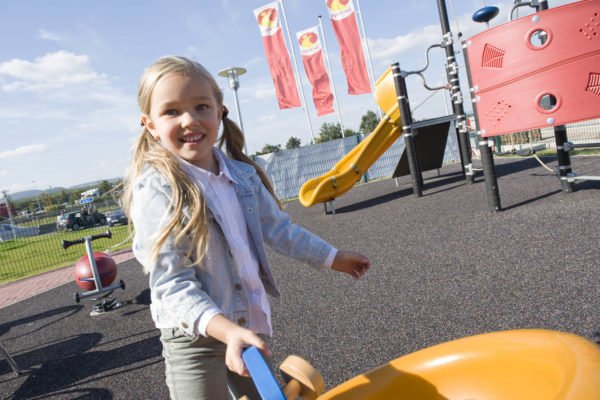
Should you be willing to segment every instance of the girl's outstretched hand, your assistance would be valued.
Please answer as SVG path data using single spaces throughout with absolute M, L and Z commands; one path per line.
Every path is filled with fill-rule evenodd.
M 363 276 L 367 272 L 370 267 L 370 262 L 367 257 L 359 253 L 347 250 L 338 250 L 331 268 L 337 271 L 346 273 L 357 279 Z

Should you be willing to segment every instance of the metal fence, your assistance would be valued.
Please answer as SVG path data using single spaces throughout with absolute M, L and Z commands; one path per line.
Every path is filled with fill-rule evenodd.
M 274 185 L 277 196 L 283 200 L 295 198 L 304 182 L 327 172 L 345 155 L 364 138 L 357 136 L 351 136 L 346 138 L 329 141 L 321 144 L 280 151 L 262 156 L 256 157 L 257 163 L 266 171 Z M 404 148 L 404 140 L 400 139 L 394 142 L 368 170 L 362 182 L 391 177 L 399 161 Z M 452 122 L 449 127 L 449 133 L 443 163 L 448 164 L 461 160 L 454 126 Z
M 80 212 L 82 208 L 73 208 L 57 212 L 38 214 L 31 216 L 14 218 L 12 222 L 12 230 L 7 229 L 11 226 L 8 220 L 1 223 L 7 228 L 0 233 L 0 283 L 19 279 L 53 269 L 74 264 L 78 259 L 86 254 L 85 245 L 72 246 L 66 250 L 62 248 L 62 240 L 72 240 L 111 230 L 112 239 L 101 239 L 93 242 L 94 251 L 100 251 L 109 253 L 131 247 L 128 226 L 123 224 L 112 226 L 96 223 L 83 224 L 75 229 L 59 229 L 57 225 L 58 217 L 62 214 L 73 212 Z M 96 205 L 100 213 L 105 215 L 118 208 L 118 204 L 112 201 L 103 201 Z
M 553 127 L 537 129 L 499 136 L 494 139 L 495 152 L 499 154 L 514 153 L 523 150 L 531 150 L 548 154 L 555 154 L 556 146 Z M 594 119 L 567 125 L 567 133 L 569 142 L 579 145 L 595 145 L 597 152 L 600 147 L 600 119 Z M 579 153 L 583 152 L 579 149 Z

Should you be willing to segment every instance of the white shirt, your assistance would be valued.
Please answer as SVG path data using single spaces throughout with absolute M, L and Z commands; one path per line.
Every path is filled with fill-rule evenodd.
M 259 334 L 272 335 L 271 310 L 267 295 L 259 275 L 259 266 L 255 256 L 250 247 L 250 240 L 247 225 L 238 199 L 233 186 L 234 180 L 218 152 L 213 152 L 220 171 L 218 176 L 183 160 L 181 164 L 190 177 L 194 179 L 206 197 L 212 199 L 214 217 L 221 222 L 223 232 L 230 245 L 231 250 L 239 270 L 240 276 L 246 292 L 249 308 L 248 329 Z M 210 313 L 200 317 L 197 323 L 197 329 L 200 334 L 206 336 L 206 327 L 215 314 Z M 334 248 L 325 262 L 325 266 L 330 268 L 337 252 Z

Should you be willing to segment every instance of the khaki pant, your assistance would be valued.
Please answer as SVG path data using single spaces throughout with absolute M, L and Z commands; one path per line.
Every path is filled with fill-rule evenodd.
M 170 329 L 161 329 L 161 335 L 160 339 L 163 345 L 163 355 L 166 367 L 166 381 L 172 400 L 217 400 L 238 399 L 244 395 L 252 399 L 260 399 L 252 380 L 229 371 L 225 364 L 225 357 L 226 345 L 212 338 L 201 337 L 194 341 L 185 335 L 177 328 Z

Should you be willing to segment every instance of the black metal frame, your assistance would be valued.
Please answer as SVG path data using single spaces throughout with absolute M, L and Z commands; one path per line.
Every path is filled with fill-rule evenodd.
M 465 111 L 463 105 L 463 96 L 460 88 L 459 71 L 458 66 L 456 62 L 452 34 L 449 23 L 448 15 L 445 0 L 437 0 L 439 16 L 444 40 L 443 45 L 445 50 L 447 63 L 446 68 L 447 78 L 450 85 L 453 112 L 457 119 L 456 126 L 463 173 L 468 183 L 474 183 L 474 172 L 472 162 L 471 149 Z
M 413 191 L 416 197 L 422 197 L 423 179 L 416 152 L 414 141 L 412 125 L 413 124 L 405 78 L 405 74 L 401 71 L 399 63 L 397 62 L 391 65 L 398 101 L 399 108 L 401 113 L 401 120 L 402 128 L 405 144 L 405 150 L 407 153 L 408 163 L 411 176 Z

